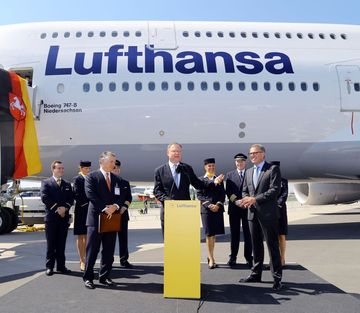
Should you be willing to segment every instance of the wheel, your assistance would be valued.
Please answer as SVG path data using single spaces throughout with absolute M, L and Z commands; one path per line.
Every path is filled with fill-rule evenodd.
M 3 207 L 3 209 L 7 211 L 9 213 L 10 217 L 10 227 L 8 231 L 9 233 L 16 229 L 18 224 L 18 217 L 13 209 L 12 209 L 8 207 Z
M 0 234 L 4 234 L 5 233 L 10 229 L 11 223 L 11 217 L 9 212 L 2 207 L 0 209 Z

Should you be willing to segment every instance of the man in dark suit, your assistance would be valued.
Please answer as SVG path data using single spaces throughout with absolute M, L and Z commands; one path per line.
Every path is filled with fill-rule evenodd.
M 253 265 L 252 249 L 251 238 L 247 216 L 248 216 L 248 210 L 240 206 L 240 200 L 242 197 L 242 187 L 244 178 L 247 156 L 241 153 L 239 153 L 234 156 L 236 169 L 227 173 L 225 178 L 226 182 L 226 193 L 229 200 L 228 210 L 231 239 L 231 253 L 227 264 L 230 266 L 235 266 L 240 242 L 240 228 L 242 227 L 244 238 L 244 255 L 247 265 L 251 268 Z
M 263 268 L 264 252 L 263 238 L 265 238 L 268 248 L 270 259 L 271 269 L 274 280 L 273 289 L 277 290 L 281 289 L 282 268 L 280 257 L 278 237 L 278 222 L 279 214 L 277 204 L 277 197 L 280 190 L 281 176 L 279 167 L 266 162 L 265 159 L 265 148 L 259 144 L 255 144 L 250 147 L 249 157 L 254 166 L 246 171 L 243 187 L 243 197 L 240 201 L 240 205 L 248 209 L 248 217 L 253 247 L 254 265 L 249 276 L 245 279 L 240 281 L 249 282 L 260 282 Z
M 99 275 L 99 282 L 104 285 L 109 286 L 115 285 L 109 276 L 111 271 L 114 258 L 114 254 L 116 239 L 116 232 L 112 232 L 98 233 L 98 225 L 99 216 L 103 211 L 110 218 L 115 211 L 129 207 L 126 203 L 126 196 L 128 192 L 127 187 L 123 184 L 118 176 L 111 173 L 115 167 L 116 155 L 108 151 L 101 153 L 99 161 L 100 165 L 100 169 L 87 175 L 85 181 L 85 193 L 90 202 L 88 210 L 87 221 L 86 220 L 87 230 L 86 263 L 85 270 L 83 277 L 85 288 L 92 289 L 96 288 L 93 282 L 94 276 L 94 266 L 101 245 L 102 245 L 100 270 Z
M 182 146 L 178 143 L 170 143 L 167 148 L 167 154 L 169 161 L 155 169 L 155 181 L 154 194 L 156 198 L 162 203 L 160 215 L 162 231 L 164 236 L 164 200 L 190 200 L 190 195 L 189 188 L 190 184 L 197 189 L 202 190 L 202 189 L 211 188 L 215 185 L 221 184 L 224 178 L 224 174 L 218 175 L 212 183 L 211 181 L 205 182 L 200 180 L 195 174 L 192 167 L 189 165 L 181 162 L 182 156 Z
M 65 267 L 65 251 L 66 241 L 69 225 L 69 211 L 71 206 L 73 205 L 74 199 L 70 183 L 62 179 L 64 172 L 64 167 L 61 161 L 55 160 L 51 165 L 53 176 L 43 181 L 41 187 L 41 197 L 42 201 L 45 205 L 45 233 L 47 242 L 46 263 L 46 275 L 49 276 L 53 275 L 53 269 L 56 262 L 57 271 L 64 274 L 72 272 Z
M 115 167 L 113 173 L 119 177 L 124 190 L 127 190 L 126 195 L 126 199 L 125 204 L 126 202 L 127 207 L 122 207 L 120 211 L 122 215 L 121 224 L 121 229 L 118 233 L 119 244 L 119 248 L 120 266 L 127 268 L 133 268 L 133 266 L 128 260 L 129 256 L 128 245 L 128 225 L 129 217 L 128 208 L 132 202 L 132 198 L 130 185 L 128 181 L 124 179 L 120 176 L 121 168 L 121 162 L 117 159 L 115 163 Z

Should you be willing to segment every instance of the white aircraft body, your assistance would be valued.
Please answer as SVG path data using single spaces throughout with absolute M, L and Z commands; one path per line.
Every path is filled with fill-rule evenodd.
M 155 168 L 166 161 L 166 145 L 175 141 L 183 144 L 183 161 L 191 164 L 199 175 L 203 173 L 202 160 L 215 156 L 219 173 L 234 169 L 233 156 L 239 152 L 246 153 L 252 143 L 262 143 L 267 150 L 267 160 L 280 160 L 282 176 L 300 182 L 295 187 L 296 195 L 301 202 L 322 204 L 350 201 L 360 198 L 360 185 L 358 181 L 360 173 L 360 124 L 357 113 L 360 107 L 360 26 L 341 25 L 221 22 L 56 22 L 0 26 L 0 64 L 4 69 L 13 71 L 32 80 L 31 93 L 33 111 L 35 116 L 44 176 L 50 176 L 50 164 L 55 158 L 63 161 L 69 178 L 76 174 L 79 160 L 91 160 L 95 169 L 99 154 L 106 150 L 114 151 L 122 162 L 122 174 L 127 179 L 141 181 L 152 180 Z

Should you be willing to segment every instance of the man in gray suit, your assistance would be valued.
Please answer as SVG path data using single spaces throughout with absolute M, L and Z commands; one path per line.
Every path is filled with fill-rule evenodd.
M 263 237 L 267 243 L 270 259 L 271 269 L 274 280 L 273 289 L 277 290 L 281 289 L 282 268 L 279 249 L 278 236 L 278 218 L 277 197 L 280 190 L 281 176 L 279 167 L 271 164 L 265 161 L 265 148 L 259 144 L 255 144 L 250 147 L 249 157 L 254 166 L 246 171 L 243 186 L 243 197 L 240 201 L 240 205 L 248 209 L 248 216 L 253 248 L 254 264 L 249 277 L 239 281 L 248 282 L 260 282 L 263 268 L 264 252 Z

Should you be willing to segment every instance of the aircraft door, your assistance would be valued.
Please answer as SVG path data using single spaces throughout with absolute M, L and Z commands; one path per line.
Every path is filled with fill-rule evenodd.
M 347 66 L 341 65 L 336 66 L 336 67 L 340 89 L 340 110 L 343 112 L 351 111 L 350 112 L 360 111 L 360 70 L 359 66 L 355 66 L 351 65 Z
M 172 50 L 177 49 L 177 46 L 174 22 L 158 22 L 154 21 L 152 22 L 148 22 L 148 45 L 153 47 L 151 48 L 155 50 L 160 49 L 167 49 Z

